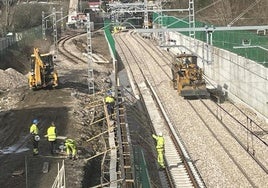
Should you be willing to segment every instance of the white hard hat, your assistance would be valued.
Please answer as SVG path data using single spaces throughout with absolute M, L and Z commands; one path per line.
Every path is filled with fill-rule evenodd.
M 160 132 L 159 131 L 158 136 L 163 136 L 163 134 L 164 133 Z
M 35 141 L 39 141 L 40 140 L 40 136 L 38 135 L 37 135 L 34 137 Z

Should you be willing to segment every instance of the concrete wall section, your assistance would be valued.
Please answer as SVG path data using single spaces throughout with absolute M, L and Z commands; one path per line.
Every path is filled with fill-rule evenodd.
M 195 46 L 190 41 L 192 40 L 188 37 L 175 32 L 171 32 L 167 34 L 171 40 L 176 40 L 177 47 L 170 48 L 170 52 L 176 54 L 184 52 L 197 54 L 198 58 L 198 65 L 203 68 L 205 75 L 210 81 L 214 87 L 221 87 L 228 94 L 229 98 L 235 101 L 240 100 L 256 110 L 259 113 L 267 118 L 268 118 L 268 69 L 261 65 L 253 61 L 237 55 L 228 51 L 211 46 L 209 46 L 205 43 L 201 41 L 195 40 Z M 185 46 L 187 47 L 180 47 L 180 45 Z

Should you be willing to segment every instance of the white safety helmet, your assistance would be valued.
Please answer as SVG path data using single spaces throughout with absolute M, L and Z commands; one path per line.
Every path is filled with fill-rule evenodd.
M 164 133 L 160 132 L 159 131 L 158 136 L 163 136 L 163 134 Z
M 35 141 L 39 141 L 40 140 L 40 136 L 38 135 L 37 135 L 34 137 Z

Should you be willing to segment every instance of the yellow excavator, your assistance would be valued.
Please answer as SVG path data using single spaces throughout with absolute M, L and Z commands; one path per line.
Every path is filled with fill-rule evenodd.
M 57 72 L 54 68 L 54 64 L 53 59 L 54 61 L 54 56 L 50 53 L 42 54 L 40 53 L 38 48 L 34 48 L 34 52 L 31 56 L 30 58 L 31 64 L 31 70 L 28 77 L 28 81 L 30 89 L 39 89 L 46 88 L 51 87 L 49 88 L 54 88 L 58 86 L 58 76 Z

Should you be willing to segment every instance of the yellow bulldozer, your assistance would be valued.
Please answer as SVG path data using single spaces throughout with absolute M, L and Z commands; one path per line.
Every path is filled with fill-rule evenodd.
M 54 88 L 58 86 L 58 76 L 57 72 L 54 68 L 54 56 L 50 53 L 41 54 L 38 48 L 34 48 L 34 53 L 31 55 L 30 60 L 31 66 L 31 70 L 28 77 L 28 82 L 30 89 L 35 89 L 50 88 Z
M 205 81 L 203 77 L 203 72 L 201 68 L 197 66 L 197 56 L 191 54 L 187 54 L 183 53 L 183 54 L 176 55 L 173 60 L 171 70 L 172 68 L 172 74 L 173 78 L 172 80 L 174 89 L 178 90 L 179 95 L 183 97 L 205 97 L 209 96 L 209 92 L 207 90 Z

